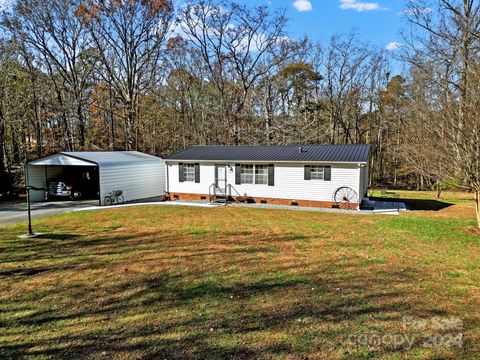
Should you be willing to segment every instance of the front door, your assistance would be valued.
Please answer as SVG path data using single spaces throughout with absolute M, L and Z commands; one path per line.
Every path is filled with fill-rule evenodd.
M 227 182 L 226 177 L 226 166 L 224 165 L 215 165 L 215 175 L 216 185 L 220 190 L 225 191 L 226 191 Z

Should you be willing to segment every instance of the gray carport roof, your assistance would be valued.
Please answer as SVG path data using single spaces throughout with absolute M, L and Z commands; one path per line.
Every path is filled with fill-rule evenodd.
M 98 152 L 62 152 L 35 160 L 28 162 L 28 165 L 39 166 L 90 166 L 94 165 L 103 166 L 125 165 L 133 163 L 144 162 L 151 163 L 160 161 L 161 159 L 154 156 L 135 151 L 100 151 Z

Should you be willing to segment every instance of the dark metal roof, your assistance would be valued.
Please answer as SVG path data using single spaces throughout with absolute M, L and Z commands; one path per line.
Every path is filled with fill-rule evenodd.
M 204 161 L 238 161 L 242 162 L 247 161 L 270 162 L 359 162 L 363 163 L 368 162 L 370 147 L 368 144 L 356 144 L 352 145 L 298 145 L 276 146 L 192 146 L 169 157 L 165 160 Z

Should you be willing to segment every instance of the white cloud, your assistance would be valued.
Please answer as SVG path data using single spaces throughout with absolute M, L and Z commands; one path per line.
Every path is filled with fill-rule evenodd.
M 307 12 L 312 10 L 312 3 L 308 0 L 295 0 L 292 5 L 300 12 Z
M 354 10 L 359 12 L 377 10 L 384 10 L 386 9 L 379 6 L 381 5 L 377 2 L 363 2 L 356 0 L 340 0 L 340 4 L 339 7 L 344 10 Z
M 213 38 L 218 38 L 222 35 L 225 42 L 230 42 L 231 46 L 240 52 L 257 52 L 263 50 L 267 42 L 267 38 L 265 34 L 260 32 L 252 35 L 249 37 L 244 36 L 239 39 L 236 35 L 235 31 L 236 29 L 236 25 L 232 23 L 226 24 L 225 28 L 226 32 L 221 35 L 217 29 L 206 25 L 204 29 L 198 22 L 193 22 L 193 28 L 190 28 L 185 20 L 174 22 L 171 26 L 167 35 L 167 40 L 176 37 L 180 37 L 192 41 L 197 42 L 192 32 L 196 33 L 196 36 L 201 38 L 203 35 L 203 30 Z M 278 43 L 289 38 L 279 37 L 277 39 Z M 196 17 L 192 13 L 192 17 L 195 21 Z
M 400 43 L 396 42 L 390 42 L 390 43 L 386 45 L 385 49 L 388 51 L 394 51 L 402 47 L 402 45 Z
M 405 10 L 401 12 L 399 12 L 399 15 L 414 16 L 416 16 L 428 14 L 432 12 L 432 8 L 428 7 L 425 7 L 421 8 L 410 8 Z

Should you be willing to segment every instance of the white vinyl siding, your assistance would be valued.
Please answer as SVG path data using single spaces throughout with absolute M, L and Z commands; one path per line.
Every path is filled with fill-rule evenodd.
M 359 193 L 360 203 L 362 200 L 366 195 L 368 189 L 369 183 L 369 169 L 368 165 L 365 166 L 360 168 L 360 178 Z
M 312 181 L 304 180 L 304 163 L 273 163 L 275 167 L 275 186 L 268 186 L 268 184 L 256 184 L 252 183 L 237 185 L 235 183 L 235 163 L 232 162 L 227 164 L 227 184 L 231 184 L 241 195 L 246 194 L 253 197 L 260 197 L 286 199 L 320 201 L 333 202 L 333 194 L 339 187 L 346 186 L 350 187 L 356 191 L 360 197 L 360 169 L 358 164 L 325 164 L 325 166 L 331 166 L 331 181 Z M 180 183 L 178 177 L 178 162 L 168 162 L 169 186 L 168 191 L 178 193 L 201 194 L 208 194 L 209 186 L 215 182 L 215 163 L 211 162 L 207 163 L 200 163 L 201 171 L 201 183 Z M 268 168 L 268 164 L 264 164 L 264 166 Z

